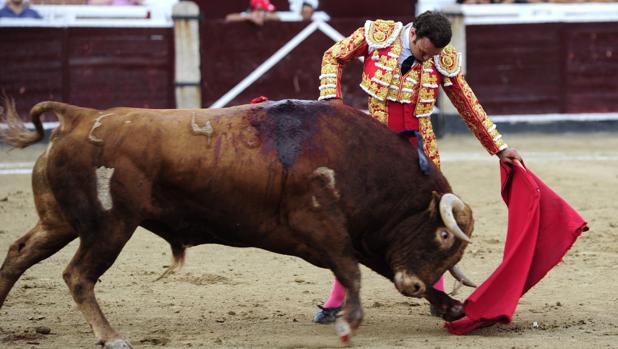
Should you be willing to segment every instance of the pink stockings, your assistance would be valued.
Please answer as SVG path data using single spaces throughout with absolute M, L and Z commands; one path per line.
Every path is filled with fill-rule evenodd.
M 342 306 L 345 299 L 345 295 L 346 293 L 345 289 L 341 283 L 335 278 L 332 288 L 331 292 L 328 299 L 324 304 L 323 307 L 328 308 L 334 308 Z M 444 278 L 443 276 L 432 286 L 436 289 L 440 291 L 444 291 Z
M 337 278 L 335 278 L 333 284 L 328 300 L 322 305 L 326 308 L 336 308 L 342 306 L 345 299 L 346 291 L 343 285 L 339 282 Z

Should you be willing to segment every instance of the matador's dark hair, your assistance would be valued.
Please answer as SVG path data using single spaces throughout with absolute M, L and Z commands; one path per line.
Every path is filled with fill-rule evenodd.
M 417 38 L 427 37 L 436 48 L 444 48 L 451 40 L 452 34 L 450 22 L 442 13 L 430 11 L 426 11 L 418 16 L 413 22 L 413 26 L 415 29 Z

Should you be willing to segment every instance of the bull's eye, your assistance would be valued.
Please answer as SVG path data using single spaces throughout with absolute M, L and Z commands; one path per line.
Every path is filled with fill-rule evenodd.
M 454 235 L 448 231 L 448 230 L 443 227 L 440 227 L 436 230 L 435 235 L 435 240 L 441 250 L 445 250 L 450 249 L 453 245 L 455 241 Z

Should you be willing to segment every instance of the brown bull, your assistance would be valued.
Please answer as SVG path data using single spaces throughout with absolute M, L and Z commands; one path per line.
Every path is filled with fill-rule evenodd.
M 10 104 L 7 113 L 9 128 L 3 131 L 2 139 L 12 146 L 25 147 L 43 138 L 40 115 L 49 110 L 57 115 L 61 125 L 52 133 L 47 151 L 37 159 L 33 173 L 33 191 L 40 220 L 34 228 L 12 245 L 0 270 L 0 307 L 16 281 L 30 266 L 50 256 L 79 236 L 81 244 L 63 275 L 75 301 L 101 343 L 110 349 L 131 347 L 109 324 L 100 309 L 94 294 L 94 283 L 112 264 L 137 227 L 142 226 L 171 243 L 177 266 L 183 261 L 185 247 L 208 243 L 257 248 L 300 257 L 317 266 L 330 269 L 349 292 L 343 316 L 353 330 L 359 326 L 363 316 L 359 296 L 361 263 L 394 282 L 398 290 L 406 296 L 424 297 L 443 310 L 447 320 L 463 316 L 461 303 L 430 287 L 447 270 L 455 271 L 472 232 L 473 222 L 470 208 L 454 195 L 446 179 L 431 163 L 428 176 L 420 172 L 418 156 L 407 141 L 363 113 L 349 107 L 309 101 L 282 101 L 210 110 L 159 110 L 116 108 L 102 111 L 53 102 L 41 102 L 30 111 L 36 132 L 26 130 Z

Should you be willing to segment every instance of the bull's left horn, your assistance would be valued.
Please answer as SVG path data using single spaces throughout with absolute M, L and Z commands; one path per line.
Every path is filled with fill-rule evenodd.
M 467 242 L 471 243 L 470 239 L 461 229 L 458 225 L 454 217 L 453 212 L 455 210 L 459 211 L 464 209 L 465 205 L 462 200 L 455 195 L 451 193 L 447 193 L 441 197 L 439 206 L 440 212 L 441 217 L 447 229 L 458 238 Z
M 457 280 L 461 282 L 464 285 L 469 287 L 476 288 L 477 286 L 474 282 L 467 278 L 463 272 L 456 266 L 453 266 L 453 267 L 449 269 L 450 274 Z

